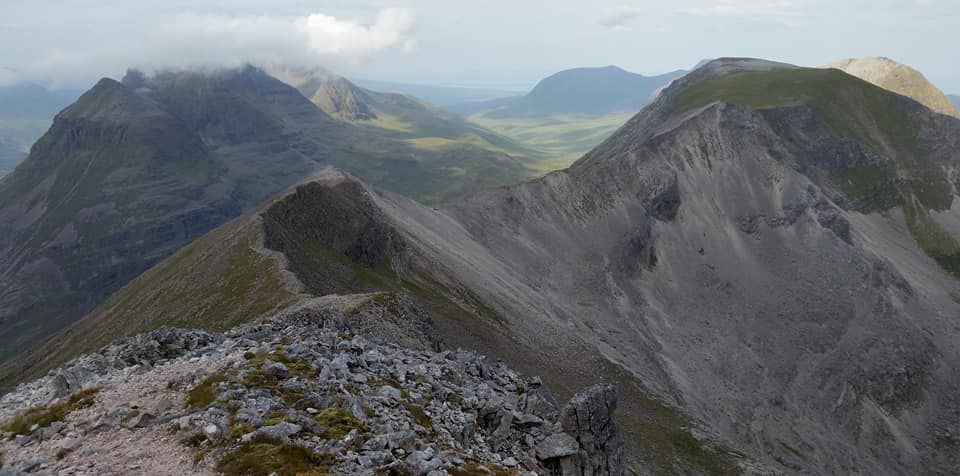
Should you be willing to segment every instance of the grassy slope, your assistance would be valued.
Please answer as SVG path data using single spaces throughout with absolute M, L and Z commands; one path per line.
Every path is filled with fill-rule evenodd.
M 949 210 L 953 199 L 953 191 L 945 171 L 928 158 L 923 146 L 917 138 L 918 131 L 905 106 L 904 98 L 835 69 L 798 69 L 767 72 L 740 72 L 702 81 L 681 92 L 673 114 L 679 114 L 717 101 L 748 106 L 761 110 L 805 104 L 813 108 L 824 125 L 836 135 L 857 140 L 885 158 L 881 166 L 861 166 L 841 171 L 832 177 L 834 182 L 866 212 L 882 212 L 898 206 L 904 207 L 908 227 L 917 244 L 946 270 L 960 278 L 960 244 L 929 217 L 929 210 Z
M 34 352 L 24 355 L 0 368 L 0 388 L 27 379 L 39 377 L 49 370 L 82 353 L 93 351 L 117 339 L 165 326 L 225 330 L 238 324 L 266 314 L 290 302 L 295 295 L 284 284 L 277 260 L 260 252 L 262 241 L 259 219 L 248 216 L 244 216 L 205 235 L 129 283 L 77 324 L 60 333 Z

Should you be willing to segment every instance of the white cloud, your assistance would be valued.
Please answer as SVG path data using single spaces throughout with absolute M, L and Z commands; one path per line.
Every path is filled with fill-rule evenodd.
M 796 2 L 785 0 L 719 0 L 681 10 L 682 13 L 698 16 L 711 17 L 730 17 L 756 20 L 761 19 L 769 20 L 779 18 L 799 16 L 803 14 L 803 9 Z
M 378 55 L 391 51 L 410 51 L 414 45 L 414 11 L 402 8 L 387 8 L 379 11 L 374 20 L 369 23 L 317 13 L 295 17 L 262 16 L 230 16 L 181 14 L 147 28 L 136 38 L 92 48 L 71 49 L 69 44 L 44 52 L 21 68 L 26 77 L 39 79 L 54 78 L 61 83 L 71 83 L 106 74 L 117 74 L 131 66 L 147 70 L 167 68 L 210 67 L 233 67 L 247 62 L 259 65 L 289 64 L 310 66 L 323 65 L 336 69 L 363 63 Z
M 644 9 L 635 6 L 625 5 L 620 5 L 616 6 L 602 8 L 599 23 L 604 26 L 616 29 L 630 29 L 629 25 L 642 16 Z
M 399 8 L 389 8 L 380 11 L 373 25 L 367 26 L 351 21 L 341 21 L 334 17 L 317 13 L 296 20 L 297 29 L 306 34 L 309 39 L 309 45 L 316 53 L 331 55 L 347 55 L 353 57 L 367 55 L 389 48 L 397 46 L 409 51 L 413 46 L 413 40 L 410 36 L 414 23 L 414 14 L 412 10 Z

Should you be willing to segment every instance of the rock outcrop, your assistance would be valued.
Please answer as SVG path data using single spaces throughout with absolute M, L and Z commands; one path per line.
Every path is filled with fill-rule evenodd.
M 527 377 L 475 353 L 463 351 L 432 352 L 404 347 L 373 337 L 353 334 L 350 315 L 333 306 L 297 305 L 267 321 L 242 326 L 222 334 L 165 328 L 113 344 L 96 353 L 85 355 L 41 379 L 24 385 L 0 399 L 0 420 L 4 421 L 3 474 L 208 474 L 213 471 L 236 474 L 252 471 L 291 473 L 269 460 L 248 460 L 244 457 L 270 451 L 284 451 L 285 464 L 297 464 L 298 455 L 307 454 L 307 466 L 335 474 L 397 474 L 428 475 L 490 473 L 616 476 L 624 473 L 621 437 L 612 419 L 617 394 L 607 383 L 585 389 L 560 408 L 538 378 Z M 55 409 L 55 418 L 37 417 Z

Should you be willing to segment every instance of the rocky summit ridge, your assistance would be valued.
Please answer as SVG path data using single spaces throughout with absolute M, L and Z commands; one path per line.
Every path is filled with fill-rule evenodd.
M 3 474 L 91 475 L 96 474 L 382 474 L 441 475 L 498 474 L 623 475 L 623 438 L 611 418 L 617 402 L 614 387 L 603 383 L 585 389 L 560 406 L 538 377 L 527 377 L 481 355 L 461 350 L 438 352 L 396 345 L 379 337 L 352 333 L 357 312 L 353 304 L 377 298 L 368 294 L 298 304 L 270 318 L 220 333 L 164 328 L 111 344 L 98 352 L 82 356 L 36 381 L 24 385 L 0 399 L 0 417 L 4 422 Z

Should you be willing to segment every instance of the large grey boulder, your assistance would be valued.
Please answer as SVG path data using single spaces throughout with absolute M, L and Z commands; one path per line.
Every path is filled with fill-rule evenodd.
M 598 384 L 579 391 L 562 409 L 560 418 L 558 422 L 563 432 L 550 436 L 536 447 L 537 456 L 542 460 L 544 466 L 557 476 L 614 476 L 624 474 L 624 443 L 622 435 L 611 418 L 616 407 L 617 399 L 616 391 L 611 384 Z

